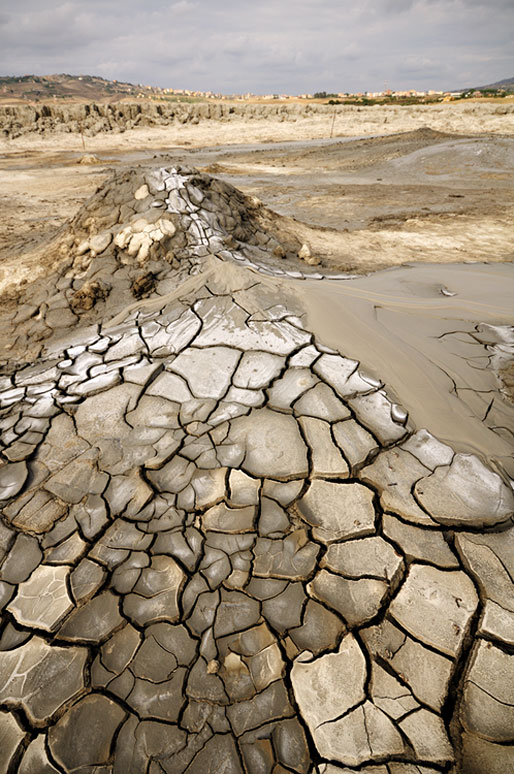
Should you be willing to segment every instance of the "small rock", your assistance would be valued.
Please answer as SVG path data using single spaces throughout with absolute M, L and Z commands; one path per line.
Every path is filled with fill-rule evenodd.
M 142 200 L 149 196 L 149 192 L 148 185 L 144 184 L 136 190 L 134 194 L 134 198 L 137 200 Z
M 105 231 L 90 238 L 89 243 L 90 249 L 92 254 L 97 255 L 103 253 L 112 242 L 112 233 L 109 231 Z
M 93 154 L 84 154 L 78 161 L 77 163 L 81 165 L 91 165 L 95 164 L 100 163 L 99 159 Z
M 83 285 L 71 298 L 70 305 L 73 312 L 77 313 L 83 311 L 89 311 L 96 304 L 97 300 L 106 298 L 110 294 L 110 289 L 103 281 L 86 281 Z

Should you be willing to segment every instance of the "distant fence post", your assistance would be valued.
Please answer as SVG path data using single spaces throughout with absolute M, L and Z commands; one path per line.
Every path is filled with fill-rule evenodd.
M 336 115 L 336 107 L 334 107 L 334 110 L 332 122 L 330 136 L 330 138 L 333 138 L 335 121 Z

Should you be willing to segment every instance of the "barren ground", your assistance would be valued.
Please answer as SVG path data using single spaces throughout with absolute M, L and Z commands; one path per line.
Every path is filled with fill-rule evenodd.
M 25 136 L 13 141 L 3 141 L 0 148 L 0 273 L 5 281 L 15 276 L 22 263 L 34 266 L 45 256 L 46 246 L 86 199 L 116 171 L 182 164 L 193 166 L 228 181 L 282 215 L 300 239 L 321 259 L 320 269 L 349 271 L 360 274 L 411 263 L 448 264 L 511 262 L 514 256 L 514 117 L 448 107 L 444 110 L 387 113 L 374 109 L 353 114 L 339 133 L 354 135 L 332 137 L 320 118 L 299 120 L 294 123 L 205 121 L 195 125 L 160 127 L 86 137 L 84 149 L 79 135 Z M 472 273 L 458 274 L 450 267 L 432 268 L 417 276 L 378 274 L 364 286 L 348 289 L 361 300 L 354 311 L 364 326 L 364 298 L 370 325 L 354 343 L 344 336 L 349 356 L 364 359 L 371 370 L 379 355 L 383 361 L 380 372 L 414 413 L 419 412 L 424 373 L 432 369 L 442 404 L 425 394 L 422 402 L 430 416 L 417 417 L 456 445 L 478 448 L 482 442 L 466 437 L 464 417 L 442 408 L 448 392 L 458 394 L 469 415 L 506 427 L 504 403 L 497 417 L 491 407 L 499 386 L 505 396 L 511 395 L 510 358 L 498 365 L 501 381 L 473 384 L 463 349 L 478 323 L 507 326 L 513 322 L 507 293 L 512 267 L 488 273 L 478 266 L 475 278 L 481 287 L 472 286 Z M 408 319 L 396 312 L 406 293 L 412 300 Z M 401 376 L 394 359 L 402 352 L 406 369 Z M 412 367 L 418 352 L 425 358 L 418 372 Z M 374 352 L 377 333 L 384 338 L 381 353 Z M 446 359 L 447 343 L 455 357 L 451 364 Z M 320 307 L 333 301 L 319 297 Z M 437 354 L 430 342 L 439 338 Z M 410 379 L 415 372 L 421 377 L 416 384 Z M 483 452 L 505 454 L 506 450 L 491 450 Z M 453 367 L 460 376 L 449 375 Z
M 297 219 L 300 236 L 310 244 L 328 266 L 362 272 L 410 261 L 500 261 L 512 259 L 512 224 L 514 208 L 514 119 L 513 115 L 480 114 L 447 105 L 448 110 L 389 112 L 375 109 L 345 116 L 337 118 L 333 139 L 325 117 L 307 118 L 292 123 L 264 121 L 228 122 L 205 121 L 201 124 L 132 130 L 119 134 L 102 134 L 83 140 L 77 135 L 27 136 L 0 142 L 0 261 L 4 263 L 31 250 L 63 224 L 113 171 L 140 164 L 144 166 L 180 162 L 203 168 L 255 196 L 280 213 Z M 93 164 L 81 164 L 85 151 L 94 155 Z M 383 135 L 395 129 L 401 133 Z

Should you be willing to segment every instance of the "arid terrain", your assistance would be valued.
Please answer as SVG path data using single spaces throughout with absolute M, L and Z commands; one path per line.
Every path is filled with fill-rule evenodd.
M 227 112 L 223 119 L 201 117 L 204 110 L 215 110 L 216 106 L 193 105 L 176 107 L 177 116 L 163 129 L 163 118 L 155 115 L 155 127 L 126 129 L 126 118 L 88 136 L 58 131 L 70 124 L 44 129 L 36 123 L 20 123 L 20 137 L 0 140 L 0 200 L 3 216 L 0 226 L 0 255 L 3 263 L 61 226 L 113 171 L 181 161 L 212 173 L 257 197 L 277 212 L 298 219 L 298 229 L 330 266 L 358 272 L 413 261 L 509 260 L 512 256 L 514 106 L 464 104 L 406 108 L 328 108 L 324 106 L 291 107 L 241 106 L 231 115 L 227 105 L 217 106 Z M 314 233 L 303 225 L 317 227 Z M 70 106 L 71 113 L 81 106 Z
M 197 105 L 180 108 L 175 115 L 77 107 L 45 113 L 0 110 L 0 564 L 0 772 L 7 774 L 374 774 L 506 774 L 514 769 L 514 375 L 514 111 L 489 104 L 419 108 L 278 110 L 262 106 L 205 116 Z

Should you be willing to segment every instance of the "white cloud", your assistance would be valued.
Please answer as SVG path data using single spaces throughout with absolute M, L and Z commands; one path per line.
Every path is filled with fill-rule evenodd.
M 0 11 L 0 74 L 67 72 L 90 72 L 121 80 L 225 91 L 288 92 L 379 89 L 386 79 L 390 87 L 444 88 L 489 82 L 514 74 L 514 59 L 511 37 L 514 21 L 513 0 L 362 0 L 358 3 L 348 0 L 165 0 L 53 0 L 19 0 Z

